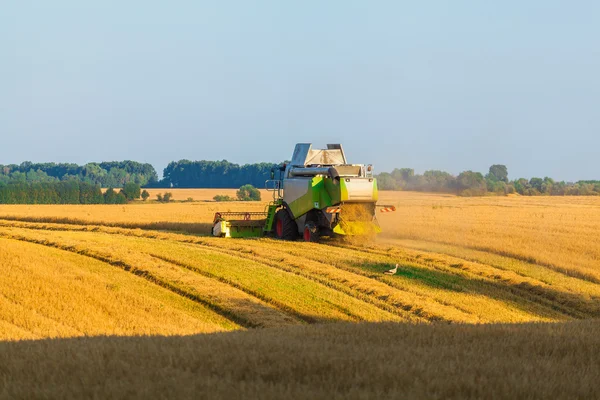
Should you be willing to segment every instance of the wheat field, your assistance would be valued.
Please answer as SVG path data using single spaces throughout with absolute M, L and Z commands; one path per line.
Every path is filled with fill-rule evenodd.
M 213 335 L 132 337 L 100 337 L 17 342 L 0 342 L 0 376 L 9 376 L 0 387 L 0 398 L 151 398 L 216 399 L 249 398 L 272 399 L 507 399 L 598 399 L 600 369 L 598 324 L 588 321 L 577 321 L 569 324 L 479 325 L 414 325 L 390 323 L 376 324 L 336 324 L 288 327 Z
M 208 236 L 215 211 L 261 211 L 267 206 L 268 194 L 259 202 L 210 202 L 215 190 L 172 191 L 177 199 L 198 201 L 161 204 L 154 202 L 96 206 L 0 206 L 0 347 L 0 382 L 10 382 L 0 390 L 0 397 L 118 397 L 118 390 L 129 390 L 127 397 L 147 397 L 148 393 L 167 395 L 170 386 L 158 386 L 160 373 L 191 387 L 176 389 L 182 398 L 212 390 L 215 398 L 229 398 L 235 389 L 267 398 L 296 397 L 352 397 L 403 396 L 427 398 L 481 398 L 491 389 L 504 399 L 523 393 L 530 397 L 588 397 L 599 392 L 600 355 L 597 332 L 600 310 L 600 198 L 498 197 L 470 198 L 405 192 L 381 192 L 380 204 L 395 204 L 398 212 L 378 215 L 384 233 L 377 238 L 354 240 L 324 239 L 322 243 L 284 242 L 271 239 L 223 239 Z M 25 363 L 60 364 L 62 369 L 22 368 Z M 104 384 L 92 375 L 99 367 L 112 383 Z M 138 374 L 115 371 L 138 369 L 146 361 L 148 373 Z M 291 377 L 293 364 L 306 379 Z M 398 262 L 397 275 L 382 274 Z M 198 371 L 203 381 L 194 381 L 188 371 Z M 375 384 L 367 384 L 357 371 L 363 371 Z M 68 384 L 72 378 L 91 385 Z M 334 371 L 344 378 L 334 379 L 328 375 Z M 308 384 L 311 373 L 318 385 Z M 212 361 L 197 364 L 198 357 Z M 394 383 L 372 376 L 377 373 Z M 130 353 L 139 350 L 139 360 Z

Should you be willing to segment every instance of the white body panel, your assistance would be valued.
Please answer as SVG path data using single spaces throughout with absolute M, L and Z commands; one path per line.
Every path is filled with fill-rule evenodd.
M 354 202 L 373 202 L 374 191 L 373 186 L 373 179 L 361 178 L 347 178 L 345 184 L 348 191 L 348 197 L 347 201 Z
M 292 166 L 301 167 L 312 165 L 341 165 L 346 164 L 346 158 L 342 146 L 339 144 L 328 144 L 327 149 L 321 150 L 312 150 L 312 144 L 306 143 L 298 143 L 295 148 L 291 163 Z

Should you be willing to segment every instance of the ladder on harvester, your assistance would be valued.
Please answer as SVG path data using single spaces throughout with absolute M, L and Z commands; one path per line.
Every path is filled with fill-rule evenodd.
M 267 234 L 273 231 L 273 226 L 275 218 L 275 215 L 278 209 L 282 204 L 282 200 L 277 200 L 270 203 L 267 208 L 267 217 L 264 229 L 264 233 Z
M 265 186 L 267 191 L 273 192 L 273 201 L 268 204 L 266 211 L 267 217 L 264 229 L 264 233 L 267 234 L 273 232 L 273 227 L 276 213 L 279 207 L 283 206 L 283 195 L 281 186 L 282 181 L 273 179 L 265 182 Z

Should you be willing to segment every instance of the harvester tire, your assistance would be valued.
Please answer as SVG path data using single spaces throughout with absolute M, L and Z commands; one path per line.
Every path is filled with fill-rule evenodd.
M 304 226 L 303 237 L 304 241 L 309 242 L 318 242 L 320 237 L 318 228 L 314 223 L 310 222 L 309 222 Z
M 289 214 L 287 210 L 282 209 L 277 212 L 275 216 L 274 227 L 275 236 L 279 239 L 286 240 L 293 240 L 297 239 L 298 235 L 298 228 L 296 223 Z

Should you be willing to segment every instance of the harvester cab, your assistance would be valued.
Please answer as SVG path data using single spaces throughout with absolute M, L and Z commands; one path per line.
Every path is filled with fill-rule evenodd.
M 264 213 L 216 213 L 214 223 L 213 232 L 214 236 L 235 237 L 253 237 L 265 235 L 271 235 L 281 239 L 294 240 L 301 237 L 306 241 L 316 242 L 322 236 L 347 235 L 367 235 L 381 232 L 376 216 L 378 196 L 377 183 L 373 175 L 373 165 L 353 164 L 348 163 L 341 144 L 329 144 L 326 149 L 313 149 L 311 144 L 296 144 L 291 163 L 272 170 L 271 179 L 266 182 L 267 189 L 273 193 L 273 199 Z M 381 211 L 395 211 L 394 206 L 381 206 Z

